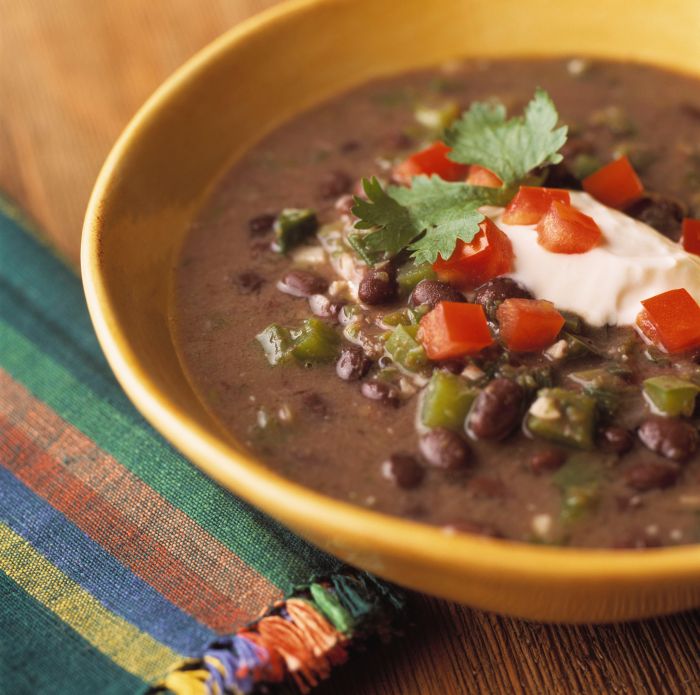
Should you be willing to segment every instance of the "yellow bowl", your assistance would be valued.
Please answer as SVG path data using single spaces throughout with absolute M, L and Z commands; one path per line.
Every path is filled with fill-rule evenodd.
M 111 153 L 99 177 L 88 208 L 83 232 L 82 269 L 88 305 L 99 339 L 114 372 L 136 406 L 157 429 L 211 477 L 327 551 L 400 584 L 487 609 L 538 620 L 581 622 L 631 619 L 700 606 L 700 545 L 638 552 L 547 548 L 462 535 L 449 537 L 435 528 L 383 515 L 331 499 L 282 478 L 242 451 L 215 423 L 195 395 L 178 360 L 170 332 L 169 287 L 180 244 L 191 219 L 221 174 L 249 147 L 286 118 L 338 92 L 369 79 L 461 56 L 589 55 L 645 61 L 691 73 L 700 73 L 700 3 L 696 0 L 600 0 L 595 2 L 576 0 L 401 0 L 301 0 L 281 5 L 231 30 L 187 63 L 155 93 L 130 124 Z

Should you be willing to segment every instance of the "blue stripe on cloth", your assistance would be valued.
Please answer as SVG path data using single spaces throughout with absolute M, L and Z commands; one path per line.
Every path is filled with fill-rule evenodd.
M 29 489 L 10 472 L 0 466 L 0 519 L 58 568 L 88 591 L 107 608 L 174 650 L 184 654 L 198 653 L 215 637 L 214 633 L 178 608 L 93 541 L 58 511 Z

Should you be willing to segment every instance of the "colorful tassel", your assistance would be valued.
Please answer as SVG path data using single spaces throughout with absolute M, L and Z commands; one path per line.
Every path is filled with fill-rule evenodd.
M 386 638 L 397 633 L 397 623 L 403 611 L 406 598 L 396 588 L 359 572 L 346 572 L 315 580 L 296 588 L 290 597 L 273 605 L 260 619 L 234 635 L 221 638 L 210 644 L 200 658 L 179 663 L 152 691 L 168 690 L 177 695 L 257 695 L 287 692 L 305 693 L 329 676 L 333 667 L 347 661 L 349 649 L 374 635 Z

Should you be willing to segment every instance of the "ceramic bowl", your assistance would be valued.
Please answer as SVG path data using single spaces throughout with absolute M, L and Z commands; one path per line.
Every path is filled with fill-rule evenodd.
M 223 172 L 247 149 L 286 118 L 362 81 L 459 57 L 584 55 L 640 60 L 691 73 L 700 73 L 700 3 L 695 0 L 610 0 L 592 1 L 510 0 L 302 0 L 281 5 L 232 29 L 188 62 L 156 92 L 128 126 L 106 161 L 90 201 L 83 232 L 82 267 L 88 305 L 99 339 L 114 372 L 135 405 L 160 432 L 212 478 L 332 554 L 400 584 L 481 608 L 538 620 L 575 622 L 621 620 L 671 612 L 700 605 L 700 545 L 635 552 L 539 547 L 461 534 L 450 537 L 434 528 L 355 507 L 311 491 L 270 471 L 217 427 L 187 381 L 171 338 L 169 301 L 172 272 L 187 225 Z

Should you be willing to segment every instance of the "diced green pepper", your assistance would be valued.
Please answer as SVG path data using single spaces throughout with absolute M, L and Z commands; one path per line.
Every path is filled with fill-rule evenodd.
M 583 326 L 583 322 L 580 316 L 572 312 L 564 311 L 560 311 L 565 321 L 564 330 L 571 333 L 581 333 Z
M 577 179 L 582 180 L 602 167 L 602 163 L 600 159 L 593 155 L 585 153 L 578 153 L 568 165 L 570 171 Z
M 303 362 L 323 362 L 333 360 L 337 353 L 339 338 L 332 326 L 316 318 L 310 318 L 303 321 L 300 329 L 291 331 L 294 344 L 292 350 L 294 357 Z
M 310 209 L 295 209 L 289 208 L 281 211 L 276 220 L 274 226 L 274 239 L 275 249 L 282 253 L 286 253 L 294 247 L 316 232 L 318 228 L 318 221 L 315 212 Z
M 431 309 L 426 305 L 422 305 L 414 308 L 407 307 L 385 315 L 381 317 L 381 322 L 388 326 L 400 326 L 398 325 L 410 326 L 417 325 L 422 317 Z
M 435 371 L 432 376 L 423 394 L 420 418 L 423 425 L 430 428 L 441 427 L 461 432 L 467 415 L 479 390 L 472 387 L 459 376 L 447 372 Z
M 599 489 L 602 477 L 602 468 L 589 455 L 579 454 L 570 457 L 564 465 L 553 475 L 552 480 L 562 493 L 562 500 L 561 519 L 566 522 L 572 522 L 579 518 L 587 511 L 597 504 Z
M 535 367 L 531 367 L 525 366 L 515 367 L 510 364 L 501 364 L 493 375 L 513 380 L 529 393 L 532 393 L 542 388 L 552 386 L 553 381 L 551 368 L 546 365 Z
M 437 133 L 441 132 L 451 125 L 454 120 L 459 116 L 460 110 L 459 104 L 454 101 L 447 101 L 439 105 L 430 106 L 424 105 L 419 105 L 415 108 L 414 115 L 415 119 L 422 125 L 428 129 Z
M 437 276 L 430 263 L 415 264 L 414 262 L 410 261 L 399 268 L 397 275 L 397 281 L 401 295 L 406 296 L 410 293 L 419 282 L 425 279 L 430 280 L 434 280 Z
M 569 374 L 569 378 L 583 387 L 585 393 L 596 400 L 601 411 L 608 416 L 613 415 L 619 407 L 623 393 L 628 387 L 621 377 L 607 369 L 592 369 Z
M 643 382 L 644 395 L 655 410 L 666 416 L 691 416 L 694 412 L 696 395 L 700 392 L 700 387 L 690 381 L 673 376 L 669 375 L 649 378 Z
M 415 371 L 423 367 L 427 364 L 427 359 L 425 351 L 422 345 L 416 339 L 418 325 L 411 325 L 407 326 L 399 325 L 392 332 L 385 346 L 387 352 L 396 363 L 411 371 Z
M 572 360 L 584 357 L 594 355 L 600 356 L 600 351 L 596 349 L 592 342 L 587 339 L 580 336 L 569 333 L 564 333 L 563 336 L 567 343 L 567 359 Z
M 525 425 L 533 435 L 562 444 L 582 449 L 589 449 L 594 447 L 595 400 L 588 395 L 577 393 L 561 388 L 546 388 L 538 391 L 537 398 L 530 407 Z
M 293 343 L 289 330 L 276 324 L 271 324 L 255 337 L 261 345 L 268 361 L 272 365 L 277 365 L 286 361 L 291 357 L 292 353 Z

